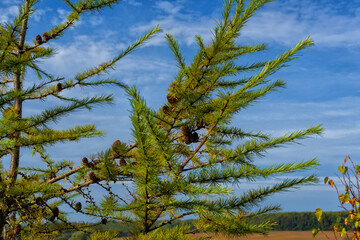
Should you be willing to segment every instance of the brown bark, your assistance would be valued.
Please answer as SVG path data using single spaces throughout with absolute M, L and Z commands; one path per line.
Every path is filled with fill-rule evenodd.
M 11 180 L 9 186 L 10 188 L 16 181 L 20 158 L 20 146 L 15 146 L 11 153 L 11 159 L 9 173 Z M 20 58 L 23 53 L 26 34 L 28 26 L 28 18 L 27 14 L 29 13 L 29 6 L 28 1 L 25 1 L 24 6 L 24 12 L 25 16 L 22 23 L 18 48 L 16 52 L 17 56 Z M 21 68 L 14 71 L 14 92 L 22 90 L 22 72 Z M 22 101 L 21 97 L 17 97 L 14 102 L 14 109 L 20 119 L 22 116 Z M 20 132 L 15 132 L 14 137 L 15 140 L 19 139 L 20 135 Z

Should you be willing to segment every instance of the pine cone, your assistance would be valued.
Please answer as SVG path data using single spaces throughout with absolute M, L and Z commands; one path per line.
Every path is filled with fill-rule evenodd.
M 87 158 L 85 156 L 83 159 L 82 157 L 82 162 L 85 166 L 89 166 L 89 162 Z
M 56 36 L 56 34 L 55 33 L 51 33 L 51 37 L 53 40 Z
M 52 210 L 53 216 L 58 217 L 59 213 L 59 211 L 58 207 L 54 207 Z
M 168 114 L 171 110 L 169 106 L 166 105 L 162 107 L 162 112 L 163 110 L 164 114 Z
M 60 92 L 63 88 L 62 84 L 60 83 L 59 82 L 56 86 L 56 91 Z
M 102 224 L 106 224 L 107 223 L 107 219 L 106 218 L 102 218 L 101 222 Z
M 16 236 L 17 235 L 21 232 L 21 225 L 19 224 L 17 224 L 13 230 L 13 232 Z
M 42 206 L 44 203 L 43 199 L 41 197 L 37 197 L 35 201 L 38 206 Z
M 78 213 L 82 208 L 82 206 L 81 202 L 77 202 L 75 205 L 75 209 Z
M 185 139 L 185 143 L 187 144 L 191 144 L 192 142 L 192 137 L 190 136 L 186 136 Z
M 198 133 L 197 132 L 193 132 L 191 136 L 191 142 L 196 143 L 194 142 L 198 142 L 199 138 Z
M 116 151 L 116 148 L 120 146 L 121 143 L 120 140 L 118 140 L 114 141 L 114 143 L 112 145 L 112 150 L 115 151 Z
M 98 182 L 98 178 L 96 176 L 94 172 L 90 172 L 89 175 L 90 180 L 94 183 Z
M 189 136 L 190 138 L 191 134 L 191 130 L 188 126 L 184 125 L 182 127 L 182 134 L 185 136 Z
M 177 98 L 173 95 L 170 94 L 166 95 L 168 102 L 173 106 L 175 106 L 178 101 L 179 101 L 178 98 Z
M 127 164 L 127 163 L 123 157 L 121 157 L 119 161 L 119 165 L 122 166 L 126 166 Z
M 50 38 L 49 35 L 45 32 L 43 34 L 43 38 L 46 43 Z
M 36 41 L 38 45 L 41 45 L 43 43 L 42 39 L 43 38 L 39 35 L 36 36 Z

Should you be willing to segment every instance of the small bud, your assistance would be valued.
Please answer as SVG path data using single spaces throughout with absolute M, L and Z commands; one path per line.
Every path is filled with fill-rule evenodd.
M 41 45 L 43 43 L 42 39 L 43 38 L 39 35 L 36 36 L 36 41 L 38 45 Z
M 81 202 L 77 202 L 75 205 L 75 209 L 78 213 L 82 208 L 82 206 Z
M 94 172 L 90 172 L 89 175 L 90 180 L 95 183 L 98 182 L 98 178 L 96 176 Z
M 127 164 L 124 158 L 122 156 L 119 161 L 119 165 L 122 166 L 126 166 Z
M 41 197 L 37 197 L 35 201 L 37 202 L 35 203 L 39 206 L 42 206 L 44 203 L 43 199 Z
M 166 105 L 162 107 L 162 110 L 164 114 L 168 114 L 170 111 L 171 110 L 169 106 Z
M 191 140 L 193 143 L 198 142 L 199 138 L 198 133 L 197 132 L 193 132 L 191 136 Z
M 18 235 L 21 231 L 21 225 L 19 224 L 17 224 L 14 229 L 13 231 L 15 235 Z
M 58 207 L 54 207 L 52 210 L 53 215 L 56 217 L 58 217 L 59 213 L 59 211 Z
M 62 84 L 60 83 L 59 82 L 56 86 L 56 91 L 60 92 L 63 88 Z
M 51 33 L 51 38 L 54 39 L 56 38 L 56 34 L 55 33 Z
M 101 222 L 102 224 L 106 224 L 107 223 L 107 219 L 106 218 L 102 218 Z
M 46 43 L 50 38 L 49 35 L 45 32 L 43 34 L 43 38 Z

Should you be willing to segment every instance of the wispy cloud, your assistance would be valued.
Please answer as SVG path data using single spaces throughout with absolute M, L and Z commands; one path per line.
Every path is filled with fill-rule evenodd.
M 136 6 L 140 6 L 143 4 L 139 1 L 135 0 L 125 0 L 124 2 L 130 5 Z
M 279 42 L 287 45 L 291 45 L 304 38 L 310 35 L 319 46 L 325 46 L 359 45 L 360 39 L 360 31 L 358 27 L 360 23 L 360 13 L 359 15 L 360 6 L 353 6 L 354 14 L 340 12 L 338 8 L 338 2 L 334 2 L 312 1 L 308 0 L 302 1 L 288 1 L 276 2 L 272 5 L 256 14 L 249 22 L 243 32 L 243 36 L 252 39 Z
M 133 35 L 137 35 L 144 32 L 154 26 L 159 25 L 164 31 L 164 33 L 169 33 L 173 35 L 176 39 L 185 44 L 189 46 L 195 43 L 195 35 L 200 35 L 205 41 L 209 41 L 212 35 L 211 30 L 212 26 L 215 26 L 215 21 L 209 16 L 196 15 L 196 14 L 183 11 L 183 7 L 184 1 L 176 1 L 172 2 L 168 1 L 157 1 L 154 7 L 159 10 L 159 15 L 154 19 L 148 23 L 145 24 L 141 23 L 135 25 L 131 30 Z M 161 45 L 166 44 L 166 42 L 163 36 L 164 35 L 160 35 L 150 42 L 150 45 Z
M 18 6 L 16 5 L 12 5 L 12 6 L 1 8 L 0 9 L 0 23 L 8 21 L 18 14 Z
M 288 45 L 293 45 L 310 35 L 318 46 L 325 46 L 336 47 L 345 45 L 350 46 L 358 46 L 360 42 L 360 29 L 356 26 L 360 26 L 360 6 L 352 6 L 354 14 L 344 14 L 339 11 L 339 4 L 330 2 L 303 0 L 305 1 L 293 1 L 287 0 L 272 3 L 258 12 L 251 18 L 243 29 L 241 37 L 250 41 L 256 41 L 273 42 Z M 165 32 L 171 33 L 179 40 L 188 45 L 195 44 L 194 37 L 198 33 L 208 41 L 211 37 L 210 29 L 215 26 L 215 22 L 212 16 L 198 16 L 193 12 L 183 11 L 183 1 L 157 1 L 155 7 L 163 12 L 150 22 L 136 25 L 131 31 L 138 33 L 142 32 L 157 24 L 164 28 Z M 158 45 L 166 43 L 162 39 L 158 38 L 151 44 Z

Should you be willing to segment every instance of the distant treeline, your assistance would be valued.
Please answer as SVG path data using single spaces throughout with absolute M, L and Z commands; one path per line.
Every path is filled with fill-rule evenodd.
M 287 212 L 283 213 L 278 213 L 268 214 L 260 216 L 254 217 L 249 223 L 261 223 L 269 221 L 272 222 L 276 222 L 276 225 L 272 226 L 272 230 L 277 231 L 302 231 L 311 230 L 315 228 L 319 228 L 323 230 L 331 230 L 330 225 L 337 223 L 343 223 L 343 219 L 348 215 L 344 212 L 330 212 L 326 213 L 326 219 L 325 217 L 322 225 L 318 222 L 313 212 Z
M 267 222 L 277 222 L 272 228 L 273 231 L 306 231 L 311 230 L 315 228 L 319 228 L 323 230 L 330 230 L 330 224 L 343 223 L 343 219 L 348 215 L 344 212 L 330 212 L 326 213 L 326 218 L 324 218 L 324 224 L 320 225 L 315 216 L 313 212 L 287 212 L 283 213 L 276 213 L 263 215 L 255 217 L 251 219 L 250 224 L 255 224 Z M 93 228 L 100 231 L 113 231 L 119 233 L 118 237 L 124 236 L 128 236 L 130 230 L 127 226 L 113 222 L 109 222 L 105 225 L 99 225 Z M 85 232 L 77 231 L 70 231 L 56 238 L 58 240 L 85 240 L 90 234 Z M 193 225 L 194 220 L 185 220 L 176 222 L 168 226 L 170 228 L 180 224 Z

